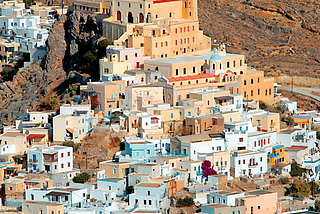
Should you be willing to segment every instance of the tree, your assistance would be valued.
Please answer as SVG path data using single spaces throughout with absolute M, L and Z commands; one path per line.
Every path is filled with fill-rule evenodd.
M 72 182 L 79 183 L 83 183 L 87 182 L 90 178 L 91 176 L 86 172 L 82 172 L 84 173 L 81 173 L 76 176 L 72 179 L 74 181 Z
M 305 197 L 310 196 L 312 192 L 311 191 L 311 185 L 306 181 L 305 180 L 303 181 L 295 179 L 291 184 L 289 188 L 288 189 L 289 194 L 296 197 Z
M 72 96 L 76 95 L 79 87 L 79 85 L 75 83 L 71 83 L 73 84 L 69 84 L 68 89 L 67 87 L 66 92 L 72 95 Z
M 213 175 L 218 173 L 213 169 L 213 165 L 211 168 L 211 162 L 207 160 L 205 160 L 202 164 L 201 168 L 203 171 L 203 176 L 206 178 L 208 178 L 209 175 Z
M 193 198 L 192 198 L 188 196 L 184 197 L 186 198 L 179 198 L 177 201 L 176 206 L 179 207 L 191 206 L 194 205 L 194 201 Z
M 1 80 L 4 81 L 12 81 L 14 74 L 14 70 L 11 66 L 7 66 L 5 67 L 4 67 L 1 73 Z
M 56 98 L 46 98 L 40 103 L 39 108 L 41 110 L 52 110 L 57 107 L 58 107 L 58 102 Z
M 262 109 L 266 109 L 267 107 L 266 103 L 262 102 L 264 101 L 259 101 L 259 108 Z
M 113 42 L 107 39 L 103 39 L 105 40 L 101 40 L 98 44 L 97 46 L 98 52 L 98 57 L 101 58 L 105 56 L 106 56 L 106 47 L 110 46 L 108 45 L 113 45 Z
M 134 187 L 132 186 L 128 186 L 127 188 L 126 186 L 126 190 L 125 193 L 128 194 L 134 193 Z
M 83 54 L 81 66 L 80 64 L 80 70 L 85 73 L 91 74 L 95 71 L 95 67 L 97 64 L 97 55 L 90 51 L 87 51 L 87 52 Z
M 293 161 L 291 165 L 291 169 L 290 174 L 292 177 L 301 176 L 302 176 L 302 174 L 307 170 L 305 169 L 300 167 L 297 162 Z

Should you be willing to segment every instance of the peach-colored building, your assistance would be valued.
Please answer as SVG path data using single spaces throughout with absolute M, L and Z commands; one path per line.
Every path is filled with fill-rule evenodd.
M 275 214 L 278 208 L 277 197 L 277 192 L 273 192 L 265 190 L 255 190 L 250 192 L 246 192 L 244 197 L 243 197 L 236 199 L 236 202 L 237 206 L 241 206 L 245 205 L 246 209 L 246 214 L 252 214 L 250 213 L 261 214 Z
M 24 214 L 33 214 L 37 213 L 48 214 L 63 214 L 64 212 L 64 205 L 51 202 L 37 201 L 23 201 L 22 206 L 22 210 Z
M 222 133 L 222 132 L 224 129 L 224 119 L 223 117 L 211 114 L 207 114 L 207 115 L 196 116 L 192 117 L 187 117 L 185 121 L 185 125 L 186 127 L 190 127 L 192 134 L 201 134 L 205 133 L 209 134 Z
M 103 162 L 100 162 L 99 165 L 100 169 L 105 171 L 105 178 L 115 177 L 122 178 L 126 177 L 128 175 L 131 162 L 122 162 L 107 161 Z
M 80 96 L 84 99 L 91 99 L 91 103 L 92 101 L 92 96 L 96 96 L 97 102 L 98 100 L 97 106 L 98 104 L 98 110 L 102 110 L 105 114 L 106 115 L 110 115 L 112 108 L 113 110 L 119 108 L 119 101 L 122 96 L 123 96 L 125 88 L 125 81 L 123 80 L 117 80 L 119 81 L 101 82 L 88 82 L 86 86 L 81 86 L 80 91 Z

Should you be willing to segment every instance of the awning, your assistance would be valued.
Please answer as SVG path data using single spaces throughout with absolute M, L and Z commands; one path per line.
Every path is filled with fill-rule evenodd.
M 66 130 L 71 133 L 73 133 L 73 130 L 71 128 L 67 128 Z
M 151 117 L 151 120 L 159 120 L 159 118 L 155 117 Z
M 58 153 L 56 152 L 58 151 L 53 151 L 49 150 L 47 151 L 43 151 L 43 154 L 49 154 L 50 155 Z
M 52 191 L 49 193 L 45 195 L 48 196 L 63 196 L 70 195 L 70 193 L 66 193 L 60 192 Z
M 215 99 L 222 100 L 227 99 L 231 99 L 234 97 L 230 96 L 223 96 L 219 97 L 215 97 Z
M 45 134 L 30 134 L 27 136 L 27 140 L 34 139 L 40 139 L 45 137 Z

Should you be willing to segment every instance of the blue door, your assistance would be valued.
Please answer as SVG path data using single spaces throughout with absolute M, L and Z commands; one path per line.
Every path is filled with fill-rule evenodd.
M 33 170 L 36 170 L 36 165 L 33 165 Z
M 36 154 L 33 154 L 33 161 L 36 161 Z
M 161 169 L 161 177 L 163 174 L 163 169 Z

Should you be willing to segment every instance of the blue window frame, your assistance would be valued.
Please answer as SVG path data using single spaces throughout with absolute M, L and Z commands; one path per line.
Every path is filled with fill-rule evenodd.
M 171 118 L 173 118 L 173 113 L 171 113 Z

